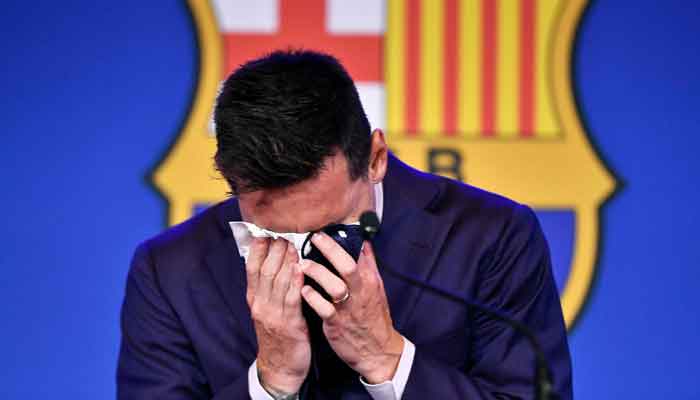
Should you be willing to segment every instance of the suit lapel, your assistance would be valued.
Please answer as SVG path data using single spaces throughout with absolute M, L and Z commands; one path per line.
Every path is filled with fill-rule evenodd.
M 375 239 L 375 248 L 381 262 L 388 267 L 401 272 L 421 282 L 428 281 L 452 222 L 433 213 L 431 208 L 441 196 L 442 186 L 436 178 L 412 169 L 391 156 L 388 171 L 384 181 L 384 214 L 381 222 L 380 231 Z M 420 296 L 422 290 L 389 274 L 379 266 L 396 329 L 402 332 L 408 327 L 412 312 Z

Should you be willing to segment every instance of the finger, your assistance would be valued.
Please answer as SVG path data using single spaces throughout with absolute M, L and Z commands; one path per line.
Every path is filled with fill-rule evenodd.
M 357 268 L 355 261 L 338 243 L 325 233 L 321 232 L 317 232 L 312 237 L 311 241 L 319 250 L 331 263 L 350 286 Z
M 256 290 L 256 297 L 260 297 L 266 301 L 269 301 L 272 290 L 274 279 L 280 268 L 285 255 L 287 242 L 283 239 L 276 239 L 271 242 L 268 253 L 261 267 L 259 277 L 258 286 Z
M 255 294 L 256 288 L 258 284 L 260 269 L 264 260 L 267 255 L 269 246 L 269 238 L 254 238 L 250 248 L 250 252 L 246 264 L 247 294 L 249 303 Z
M 291 253 L 287 254 L 288 260 L 291 263 L 298 263 L 299 261 L 299 253 L 296 248 L 292 242 L 288 242 L 290 246 L 292 251 Z
M 315 281 L 330 295 L 332 299 L 340 299 L 345 296 L 345 295 L 349 289 L 343 280 L 334 274 L 324 266 L 322 265 L 307 259 L 301 261 L 300 266 L 303 273 Z
M 375 254 L 372 245 L 370 241 L 364 241 L 362 247 L 357 263 L 357 267 L 359 272 L 364 272 L 366 271 L 371 272 L 374 274 L 379 274 L 378 267 Z
M 336 314 L 336 310 L 333 304 L 324 299 L 318 292 L 306 284 L 301 290 L 301 293 L 304 299 L 315 312 L 325 321 L 333 318 Z
M 299 263 L 294 263 L 291 265 L 292 273 L 289 288 L 285 296 L 284 303 L 284 314 L 291 317 L 301 316 L 301 289 L 303 285 L 304 277 Z
M 285 255 L 280 268 L 274 280 L 271 295 L 271 301 L 279 305 L 279 308 L 282 309 L 285 296 L 288 290 L 293 272 L 293 261 L 296 251 L 291 243 L 287 242 L 287 247 L 285 253 Z
M 364 241 L 357 264 L 357 273 L 362 281 L 366 283 L 377 283 L 380 287 L 383 285 L 380 273 L 379 273 L 375 254 L 370 241 Z

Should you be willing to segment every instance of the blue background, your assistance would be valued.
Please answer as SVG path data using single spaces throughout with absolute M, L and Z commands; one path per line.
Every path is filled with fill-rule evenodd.
M 114 372 L 119 341 L 118 314 L 129 260 L 135 244 L 165 228 L 165 202 L 149 184 L 147 176 L 179 132 L 190 105 L 197 72 L 197 48 L 191 18 L 183 2 L 158 1 L 85 2 L 3 2 L 0 17 L 2 56 L 0 124 L 0 180 L 2 184 L 0 238 L 0 397 L 7 399 L 97 399 L 114 397 Z M 581 113 L 601 156 L 617 175 L 623 186 L 602 210 L 602 235 L 598 274 L 589 301 L 570 338 L 574 364 L 575 392 L 579 399 L 661 398 L 700 399 L 696 366 L 700 359 L 699 274 L 700 244 L 694 233 L 700 221 L 697 148 L 700 144 L 699 22 L 700 6 L 689 1 L 614 1 L 593 1 L 582 21 L 574 56 L 574 80 Z

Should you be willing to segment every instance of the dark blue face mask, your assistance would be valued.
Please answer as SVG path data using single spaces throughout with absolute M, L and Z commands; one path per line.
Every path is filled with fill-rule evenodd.
M 357 262 L 361 251 L 363 240 L 360 225 L 348 225 L 336 224 L 324 227 L 321 230 L 332 238 Z M 333 273 L 340 277 L 339 273 L 331 263 L 313 244 L 310 239 L 313 233 L 310 233 L 303 244 L 301 251 L 302 257 L 313 261 L 324 266 Z M 305 284 L 310 286 L 320 293 L 326 300 L 330 301 L 334 300 L 311 278 L 305 277 Z

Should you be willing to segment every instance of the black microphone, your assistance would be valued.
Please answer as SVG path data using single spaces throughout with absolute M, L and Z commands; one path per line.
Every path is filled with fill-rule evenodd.
M 535 381 L 536 400 L 552 400 L 556 399 L 550 378 L 550 371 L 540 344 L 531 330 L 524 324 L 501 312 L 497 311 L 459 294 L 420 281 L 394 269 L 382 263 L 375 251 L 375 260 L 378 266 L 396 278 L 463 305 L 476 309 L 494 319 L 505 323 L 520 334 L 526 337 L 533 350 L 535 357 L 535 366 L 536 370 Z M 360 218 L 360 225 L 364 240 L 371 241 L 378 232 L 380 223 L 376 213 L 372 211 L 365 211 Z

